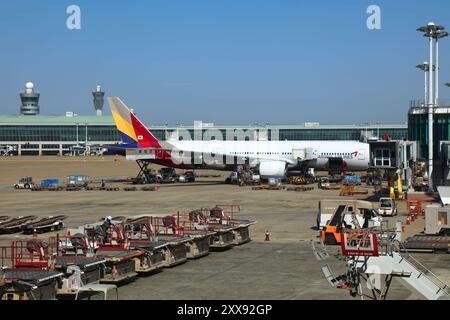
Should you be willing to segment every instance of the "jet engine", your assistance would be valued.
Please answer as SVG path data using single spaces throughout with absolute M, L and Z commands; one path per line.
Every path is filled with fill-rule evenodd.
M 265 161 L 260 163 L 259 168 L 259 172 L 262 177 L 284 177 L 286 173 L 287 167 L 286 163 L 282 161 Z

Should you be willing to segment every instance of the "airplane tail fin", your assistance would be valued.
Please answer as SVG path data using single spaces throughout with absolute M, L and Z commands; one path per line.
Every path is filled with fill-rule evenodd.
M 159 142 L 143 124 L 123 102 L 119 97 L 109 97 L 108 100 L 111 111 L 117 128 L 120 134 L 122 140 L 129 148 L 162 148 Z

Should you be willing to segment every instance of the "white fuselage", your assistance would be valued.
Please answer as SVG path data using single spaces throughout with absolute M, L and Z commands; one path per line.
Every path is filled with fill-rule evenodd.
M 313 168 L 317 170 L 328 169 L 330 159 L 342 159 L 346 165 L 348 171 L 360 171 L 367 170 L 369 166 L 369 144 L 353 141 L 214 141 L 187 141 L 169 140 L 164 143 L 163 148 L 172 150 L 171 155 L 173 161 L 178 163 L 183 162 L 186 164 L 190 161 L 192 154 L 201 154 L 203 159 L 206 163 L 205 167 L 219 168 L 223 165 L 233 165 L 241 163 L 255 167 L 264 163 L 285 163 L 287 168 L 292 168 L 297 166 L 302 162 L 307 162 L 309 168 Z M 146 156 L 137 158 L 143 159 Z

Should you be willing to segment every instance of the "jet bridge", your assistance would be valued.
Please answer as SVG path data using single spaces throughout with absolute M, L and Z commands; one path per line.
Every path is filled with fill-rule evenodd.
M 408 188 L 413 185 L 413 173 L 415 170 L 415 166 L 417 159 L 417 141 L 383 140 L 376 140 L 374 141 L 369 141 L 370 149 L 370 170 L 376 172 L 378 176 L 388 175 L 400 169 L 401 179 L 405 182 L 404 185 Z

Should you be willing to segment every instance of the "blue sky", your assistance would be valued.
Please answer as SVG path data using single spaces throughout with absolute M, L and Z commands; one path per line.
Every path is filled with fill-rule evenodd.
M 59 0 L 32 0 L 3 1 L 0 5 L 0 82 L 1 114 L 18 114 L 20 102 L 18 94 L 26 81 L 33 81 L 41 94 L 41 114 L 62 114 L 68 110 L 83 114 L 93 114 L 91 91 L 100 83 L 108 95 L 120 96 L 148 124 L 190 124 L 195 120 L 227 124 L 320 122 L 325 124 L 404 123 L 407 119 L 408 100 L 423 98 L 423 74 L 414 67 L 427 59 L 427 41 L 414 29 L 431 21 L 450 27 L 450 0 L 417 1 L 413 0 L 366 1 L 362 0 L 323 0 L 311 1 L 289 0 L 143 0 L 117 1 L 95 0 L 74 1 Z M 450 82 L 450 37 L 441 43 L 441 83 Z M 81 7 L 82 30 L 66 29 L 66 7 L 73 3 Z M 382 12 L 382 30 L 368 30 L 366 26 L 367 8 L 371 4 L 380 5 Z M 441 85 L 441 97 L 450 100 L 450 89 Z

